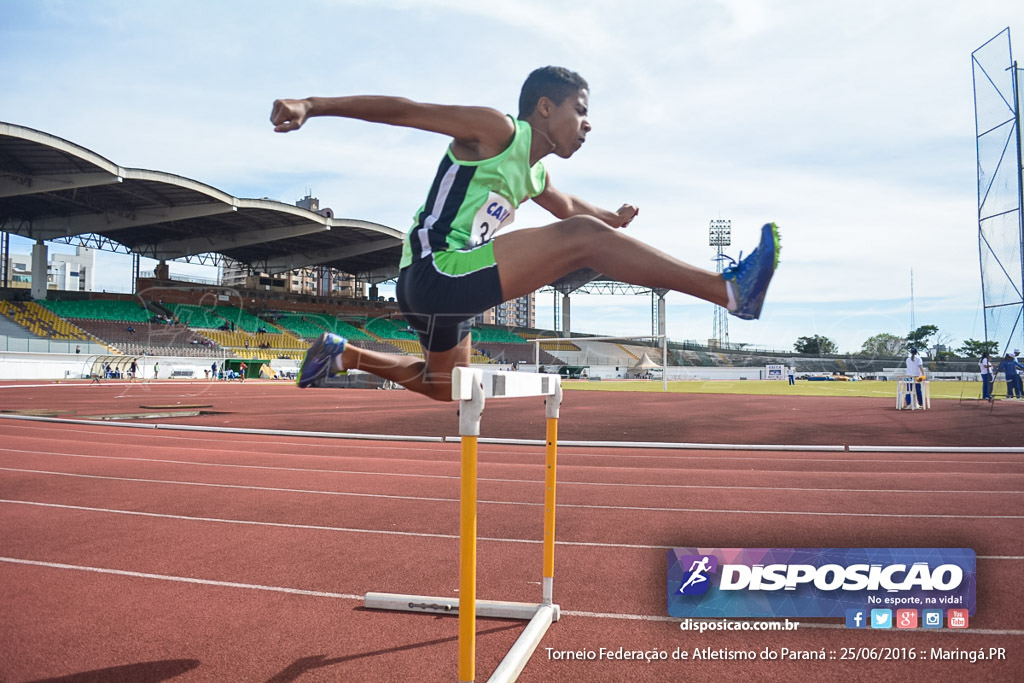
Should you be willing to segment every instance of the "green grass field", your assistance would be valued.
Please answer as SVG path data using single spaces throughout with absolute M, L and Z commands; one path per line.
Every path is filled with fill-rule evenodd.
M 881 398 L 886 397 L 895 400 L 897 385 L 896 381 L 819 382 L 799 381 L 791 387 L 786 381 L 669 381 L 667 390 L 672 393 L 814 396 L 847 396 Z M 563 386 L 568 390 L 607 391 L 662 392 L 662 381 L 599 381 L 573 380 L 564 382 Z M 937 381 L 930 383 L 931 399 L 979 399 L 981 394 L 981 382 Z M 1005 383 L 996 383 L 994 394 L 998 398 L 1004 395 L 999 389 L 1005 390 Z

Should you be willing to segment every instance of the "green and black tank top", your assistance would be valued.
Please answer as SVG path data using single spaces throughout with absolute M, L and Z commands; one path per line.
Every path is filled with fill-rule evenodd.
M 471 249 L 487 242 L 502 228 L 512 223 L 516 208 L 525 201 L 540 194 L 545 189 L 546 173 L 541 161 L 529 166 L 532 130 L 528 122 L 513 119 L 515 126 L 514 138 L 506 149 L 494 157 L 475 162 L 457 160 L 449 148 L 439 167 L 425 203 L 414 216 L 414 223 L 404 243 L 400 265 L 403 269 L 416 261 L 438 252 Z

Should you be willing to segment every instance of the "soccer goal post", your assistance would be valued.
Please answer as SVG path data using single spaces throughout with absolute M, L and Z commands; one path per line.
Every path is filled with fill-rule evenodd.
M 641 335 L 639 336 L 593 336 L 589 337 L 539 338 L 531 340 L 535 347 L 535 366 L 539 372 L 540 364 L 540 344 L 548 342 L 582 342 L 589 341 L 610 342 L 644 340 L 661 340 L 663 392 L 667 392 L 667 365 L 668 361 L 667 344 L 667 335 Z

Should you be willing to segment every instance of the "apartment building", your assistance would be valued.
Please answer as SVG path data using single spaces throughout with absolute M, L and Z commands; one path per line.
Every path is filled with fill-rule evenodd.
M 46 278 L 48 290 L 81 291 L 95 291 L 95 267 L 96 255 L 94 249 L 78 246 L 74 254 L 50 252 L 48 260 Z M 31 289 L 32 275 L 32 256 L 28 254 L 9 254 L 7 268 L 9 287 Z

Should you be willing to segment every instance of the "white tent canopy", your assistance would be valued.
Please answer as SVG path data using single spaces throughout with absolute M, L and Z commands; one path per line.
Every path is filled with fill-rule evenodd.
M 630 367 L 627 372 L 627 376 L 637 376 L 642 375 L 656 371 L 662 371 L 662 366 L 652 360 L 646 352 L 644 352 L 636 364 Z

